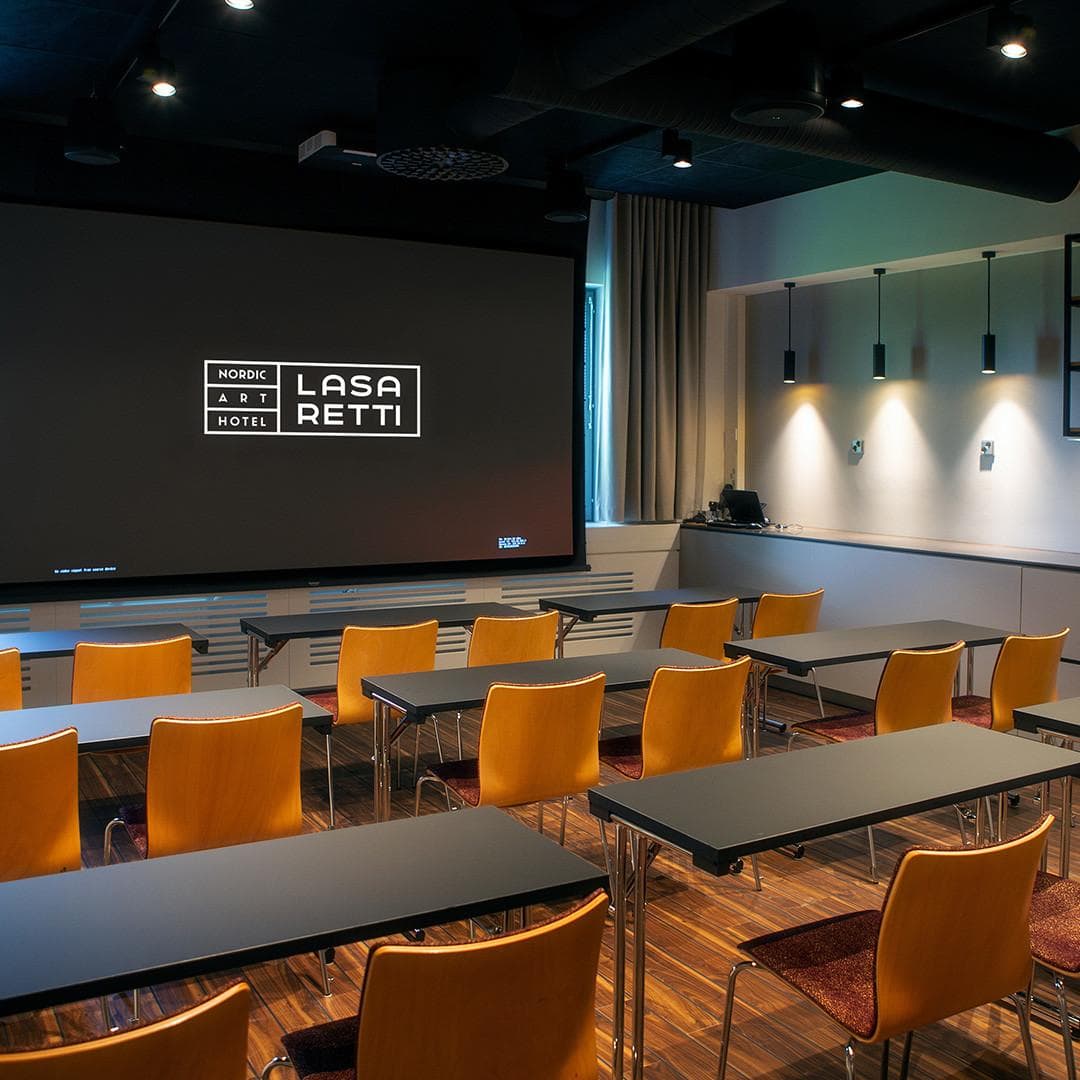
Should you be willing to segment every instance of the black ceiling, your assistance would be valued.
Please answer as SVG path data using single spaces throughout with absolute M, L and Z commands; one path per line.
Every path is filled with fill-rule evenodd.
M 130 73 L 114 96 L 134 155 L 140 139 L 207 144 L 295 157 L 298 142 L 325 128 L 338 131 L 345 142 L 361 148 L 373 146 L 378 78 L 387 61 L 444 59 L 468 68 L 482 62 L 511 71 L 520 38 L 570 33 L 579 21 L 629 6 L 585 0 L 517 0 L 516 4 L 413 0 L 256 0 L 253 11 L 235 11 L 220 0 L 179 0 L 159 35 L 161 50 L 176 63 L 180 91 L 174 99 L 157 99 Z M 1080 4 L 1075 0 L 1026 0 L 1015 7 L 1037 22 L 1037 43 L 1026 61 L 1009 62 L 985 47 L 986 15 L 978 12 L 946 23 L 946 16 L 979 5 L 937 0 L 785 0 L 780 16 L 808 15 L 827 58 L 857 60 L 869 89 L 1037 131 L 1058 130 L 1080 122 L 1074 51 L 1080 36 Z M 742 206 L 870 174 L 872 167 L 741 141 L 696 135 L 694 168 L 677 171 L 659 156 L 660 131 L 641 124 L 557 108 L 530 115 L 490 138 L 490 145 L 510 161 L 510 170 L 495 183 L 539 184 L 549 158 L 570 158 L 594 189 L 654 194 L 730 207 Z M 61 124 L 73 99 L 118 79 L 168 5 L 160 0 L 4 0 L 0 5 L 0 119 Z M 724 31 L 689 48 L 698 58 L 731 54 L 733 31 Z M 941 21 L 947 24 L 899 42 L 906 29 Z M 369 158 L 355 172 L 378 168 Z

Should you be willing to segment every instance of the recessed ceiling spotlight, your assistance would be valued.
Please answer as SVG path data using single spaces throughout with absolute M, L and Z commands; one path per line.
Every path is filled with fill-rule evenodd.
M 254 0 L 225 0 L 226 4 L 231 8 L 238 10 L 251 10 L 254 6 Z
M 988 48 L 995 48 L 1005 57 L 1013 60 L 1027 57 L 1034 40 L 1035 26 L 1031 20 L 1012 11 L 1010 0 L 998 0 L 989 16 L 987 43 Z
M 690 168 L 693 164 L 693 148 L 691 139 L 681 137 L 676 129 L 669 128 L 664 130 L 662 137 L 661 155 L 665 158 L 670 158 L 673 166 L 681 169 Z
M 142 79 L 150 85 L 151 90 L 156 96 L 166 98 L 174 96 L 177 92 L 175 68 L 171 61 L 161 56 L 156 43 L 151 43 L 144 52 Z

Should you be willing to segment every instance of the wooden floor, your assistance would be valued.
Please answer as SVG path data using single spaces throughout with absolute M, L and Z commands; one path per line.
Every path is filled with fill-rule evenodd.
M 801 862 L 773 852 L 761 857 L 764 892 L 754 893 L 749 874 L 716 880 L 693 870 L 684 855 L 661 853 L 650 875 L 646 1075 L 652 1078 L 705 1078 L 715 1075 L 726 976 L 740 941 L 769 930 L 880 904 L 885 887 L 867 882 L 865 832 L 813 844 Z M 356 1013 L 367 945 L 337 949 L 333 998 L 321 997 L 316 959 L 307 955 L 194 981 L 156 986 L 143 995 L 144 1016 L 154 1018 L 179 1009 L 243 976 L 256 995 L 250 1030 L 249 1063 L 253 1076 L 278 1052 L 281 1032 Z M 750 973 L 742 977 L 730 1058 L 729 1077 L 797 1080 L 843 1076 L 841 1030 L 771 976 Z M 1027 1076 L 1014 1013 L 993 1005 L 917 1033 L 910 1076 L 948 1078 L 1019 1078 Z M 102 829 L 117 805 L 144 790 L 144 753 L 83 756 L 81 770 L 84 865 L 100 865 Z M 102 1034 L 104 1024 L 96 1001 L 0 1020 L 0 1047 L 35 1047 Z M 370 731 L 345 732 L 335 739 L 338 827 L 368 824 L 373 816 Z M 898 822 L 876 829 L 881 874 L 886 881 L 899 854 L 910 844 L 928 840 L 956 843 L 955 816 L 951 810 Z M 325 828 L 327 807 L 322 740 L 310 734 L 305 736 L 303 790 L 306 824 L 311 831 Z M 597 1043 L 603 1076 L 609 1075 L 613 958 L 609 925 L 600 962 L 597 1007 Z M 580 796 L 570 812 L 567 847 L 602 866 L 603 862 L 595 823 Z M 1065 1078 L 1061 1043 L 1057 1032 L 1035 1023 L 1035 1045 L 1043 1077 L 1054 1080 Z M 611 728 L 639 717 L 643 694 L 608 695 L 604 722 Z M 782 720 L 811 715 L 807 700 L 774 692 L 769 711 Z M 412 813 L 411 783 L 406 766 L 403 787 L 394 791 L 395 816 Z M 870 1046 L 859 1054 L 861 1076 L 878 1076 L 880 1052 Z M 1009 818 L 1012 831 L 1034 821 L 1037 813 L 1028 799 Z M 463 940 L 467 928 L 459 924 L 429 932 L 428 941 Z M 477 715 L 466 714 L 466 752 L 476 744 Z M 452 716 L 442 720 L 443 742 L 449 754 L 454 741 Z M 422 758 L 434 756 L 430 729 L 423 731 Z M 783 749 L 781 739 L 762 736 L 765 753 Z M 113 997 L 112 1008 L 129 1016 L 129 998 Z M 431 794 L 424 808 L 435 813 L 446 806 Z M 121 839 L 119 856 L 132 859 L 135 853 Z M 557 813 L 548 810 L 549 830 L 557 826 Z M 535 809 L 518 815 L 532 824 Z M 898 1054 L 894 1053 L 892 1076 L 898 1075 Z

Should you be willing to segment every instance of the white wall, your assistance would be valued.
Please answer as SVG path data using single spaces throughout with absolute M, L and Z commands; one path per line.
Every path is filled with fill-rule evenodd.
M 1061 438 L 1062 255 L 1060 251 L 995 259 L 993 320 L 998 342 L 998 375 L 980 375 L 981 335 L 985 327 L 985 266 L 969 264 L 885 276 L 883 334 L 888 350 L 888 380 L 871 381 L 871 347 L 875 337 L 875 282 L 871 277 L 797 289 L 793 297 L 793 342 L 798 354 L 799 384 L 783 386 L 780 374 L 786 338 L 786 297 L 781 291 L 752 296 L 747 299 L 747 482 L 768 500 L 771 518 L 825 528 L 1074 551 L 1080 534 L 1080 443 Z M 995 440 L 993 462 L 979 458 L 979 440 Z M 848 453 L 851 438 L 866 440 L 862 459 Z

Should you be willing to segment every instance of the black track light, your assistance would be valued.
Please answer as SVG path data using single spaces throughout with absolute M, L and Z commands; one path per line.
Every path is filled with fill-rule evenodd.
M 788 321 L 788 336 L 787 347 L 784 353 L 783 380 L 784 384 L 794 384 L 796 380 L 796 354 L 792 347 L 791 335 L 792 331 L 792 311 L 791 306 L 793 289 L 797 286 L 795 282 L 785 282 L 784 286 L 787 291 Z
M 156 96 L 166 98 L 174 96 L 177 92 L 175 68 L 172 61 L 162 56 L 155 41 L 144 49 L 142 56 L 142 79 L 149 85 L 151 90 Z
M 115 118 L 111 104 L 108 100 L 93 95 L 73 102 L 69 116 L 65 136 L 64 157 L 71 162 L 89 165 L 116 165 L 120 160 L 122 147 L 123 133 Z
M 669 128 L 664 130 L 662 137 L 661 153 L 664 158 L 670 159 L 673 166 L 677 168 L 690 168 L 693 164 L 693 148 L 691 139 L 680 137 L 678 130 Z
M 988 18 L 987 47 L 997 49 L 1002 55 L 1011 60 L 1022 59 L 1028 55 L 1034 41 L 1035 31 L 1034 23 L 1028 18 L 1013 12 L 1010 0 L 997 0 Z
M 877 278 L 877 341 L 873 347 L 873 379 L 878 381 L 886 379 L 886 346 L 881 340 L 881 312 L 882 290 L 882 278 L 886 272 L 885 268 L 875 268 L 873 272 Z
M 836 70 L 831 78 L 829 87 L 831 99 L 839 104 L 842 108 L 854 110 L 863 108 L 865 104 L 865 94 L 862 76 L 857 70 L 851 67 L 844 67 Z
M 987 307 L 986 332 L 983 336 L 982 343 L 982 361 L 981 374 L 996 374 L 996 337 L 991 331 L 991 296 L 990 287 L 991 283 L 990 262 L 996 255 L 996 251 L 983 251 L 982 256 L 986 263 L 986 285 Z
M 549 172 L 545 194 L 545 219 L 551 222 L 563 224 L 580 224 L 588 221 L 589 213 L 589 201 L 582 174 L 561 168 L 554 168 Z

